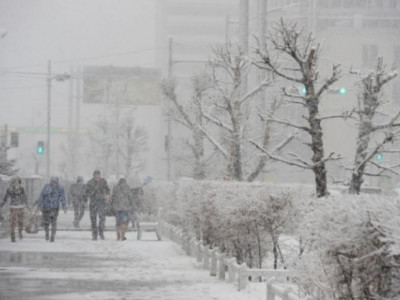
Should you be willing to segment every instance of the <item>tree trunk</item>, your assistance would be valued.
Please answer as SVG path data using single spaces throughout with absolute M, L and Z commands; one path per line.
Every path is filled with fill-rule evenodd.
M 313 95 L 314 91 L 313 86 L 306 86 L 307 92 L 311 94 L 307 104 L 309 113 L 308 121 L 310 125 L 311 145 L 311 149 L 313 153 L 312 160 L 314 164 L 312 169 L 315 175 L 316 189 L 317 197 L 323 197 L 328 195 L 329 193 L 327 189 L 327 174 L 324 159 L 323 134 L 321 125 L 321 121 L 318 117 L 319 113 L 318 103 L 318 99 Z
M 356 153 L 352 175 L 352 177 L 349 189 L 349 194 L 359 194 L 362 185 L 364 180 L 363 177 L 367 162 L 365 160 L 367 156 L 368 152 L 369 143 L 371 138 L 372 126 L 372 121 L 375 111 L 377 99 L 367 93 L 363 93 L 363 100 L 364 106 L 361 113 L 363 117 L 359 124 L 359 131 L 357 141 L 357 146 Z
M 274 269 L 277 269 L 278 265 L 278 258 L 277 243 L 276 241 L 273 241 L 273 247 L 274 263 Z

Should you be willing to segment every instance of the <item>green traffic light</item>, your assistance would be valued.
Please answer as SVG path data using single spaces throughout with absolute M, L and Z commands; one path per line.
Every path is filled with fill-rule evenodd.
M 342 95 L 346 94 L 346 88 L 343 87 L 339 89 L 339 93 Z
M 305 95 L 307 91 L 305 87 L 303 87 L 301 91 L 302 94 Z
M 36 149 L 37 154 L 44 154 L 44 142 L 42 141 L 38 141 Z
M 376 154 L 376 160 L 378 161 L 382 161 L 383 157 L 384 156 L 380 153 Z

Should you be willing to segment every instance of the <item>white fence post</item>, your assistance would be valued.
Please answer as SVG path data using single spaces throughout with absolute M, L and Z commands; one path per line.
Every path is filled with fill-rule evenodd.
M 196 256 L 197 262 L 201 263 L 202 261 L 202 254 L 201 252 L 202 240 L 200 240 L 196 242 Z
M 274 278 L 270 278 L 267 282 L 267 300 L 275 300 L 275 294 L 273 290 L 272 284 L 274 280 Z
M 248 268 L 246 263 L 242 263 L 240 266 L 239 273 L 239 291 L 244 289 L 246 288 L 248 279 L 247 272 L 246 272 Z
M 159 232 L 166 236 L 170 239 L 181 245 L 187 254 L 196 256 L 197 262 L 202 263 L 202 268 L 209 270 L 211 276 L 216 276 L 218 271 L 218 278 L 224 280 L 226 279 L 226 266 L 228 269 L 228 282 L 235 282 L 237 277 L 238 283 L 238 290 L 244 290 L 247 286 L 249 276 L 261 276 L 264 278 L 268 278 L 266 285 L 267 286 L 266 295 L 266 300 L 276 300 L 277 295 L 282 300 L 301 300 L 299 296 L 294 294 L 291 287 L 287 287 L 276 283 L 276 278 L 284 276 L 287 277 L 291 273 L 286 270 L 254 269 L 249 269 L 245 263 L 238 265 L 235 258 L 233 257 L 229 259 L 226 257 L 226 253 L 220 253 L 218 248 L 209 249 L 209 245 L 203 247 L 203 241 L 201 240 L 197 241 L 181 229 L 180 229 L 163 221 L 160 221 L 158 228 Z M 308 296 L 301 299 L 305 300 L 312 300 L 314 297 Z
M 211 257 L 210 275 L 212 276 L 216 276 L 217 272 L 217 259 L 216 254 L 218 250 L 217 246 L 210 251 Z
M 203 258 L 203 268 L 208 270 L 209 268 L 209 257 L 207 251 L 207 247 L 209 246 L 201 246 L 201 250 Z
M 219 279 L 224 280 L 225 280 L 225 264 L 224 259 L 225 261 L 225 255 L 224 253 L 220 253 L 218 257 L 219 269 Z
M 227 261 L 228 269 L 228 282 L 234 282 L 235 278 L 235 273 L 233 264 L 236 262 L 236 258 L 232 258 Z

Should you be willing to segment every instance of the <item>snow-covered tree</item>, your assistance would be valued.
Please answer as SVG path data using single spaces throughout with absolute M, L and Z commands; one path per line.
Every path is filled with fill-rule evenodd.
M 271 31 L 265 45 L 259 45 L 256 51 L 259 57 L 255 63 L 260 68 L 269 71 L 275 76 L 284 80 L 286 87 L 288 82 L 298 87 L 296 92 L 283 88 L 283 93 L 290 104 L 302 107 L 305 111 L 304 120 L 289 120 L 272 116 L 268 113 L 264 114 L 272 122 L 298 130 L 309 136 L 310 141 L 307 143 L 313 153 L 310 161 L 294 153 L 289 154 L 295 159 L 290 159 L 272 154 L 265 148 L 258 146 L 271 158 L 295 166 L 314 171 L 317 197 L 322 197 L 328 195 L 326 163 L 331 160 L 339 158 L 332 153 L 326 157 L 324 153 L 323 132 L 321 122 L 333 116 L 322 117 L 320 113 L 320 106 L 323 93 L 328 90 L 331 85 L 338 80 L 340 75 L 339 66 L 334 65 L 330 74 L 323 78 L 318 70 L 318 61 L 321 49 L 320 45 L 315 42 L 311 34 L 307 35 L 293 23 L 281 20 Z M 304 89 L 304 94 L 297 91 L 299 89 Z
M 8 133 L 7 126 L 3 127 L 1 127 L 0 134 L 0 174 L 3 175 L 10 176 L 15 175 L 18 171 L 18 169 L 15 169 L 16 160 L 15 159 L 9 160 L 7 157 L 7 152 L 10 148 L 7 143 L 7 135 Z
M 378 58 L 375 69 L 362 77 L 359 83 L 360 87 L 360 91 L 358 99 L 358 105 L 355 111 L 355 115 L 358 125 L 358 132 L 355 157 L 352 172 L 349 192 L 355 194 L 359 194 L 364 180 L 364 176 L 378 176 L 385 172 L 391 172 L 397 174 L 391 166 L 386 166 L 373 159 L 379 153 L 391 152 L 389 145 L 399 138 L 400 134 L 400 110 L 390 116 L 381 111 L 386 101 L 383 96 L 382 91 L 385 85 L 397 76 L 397 71 L 387 71 L 383 63 L 383 58 Z M 367 166 L 373 166 L 379 170 L 375 174 L 367 170 Z
M 91 145 L 90 150 L 90 158 L 95 160 L 95 164 L 102 167 L 104 176 L 110 175 L 110 171 L 116 172 L 118 170 L 111 169 L 111 164 L 115 167 L 117 155 L 122 157 L 124 164 L 124 171 L 121 173 L 127 178 L 132 174 L 142 169 L 145 163 L 144 159 L 141 155 L 147 150 L 147 142 L 148 136 L 146 131 L 143 127 L 135 125 L 135 118 L 132 110 L 127 110 L 121 115 L 118 124 L 111 118 L 100 118 L 96 123 L 95 129 L 89 136 Z
M 137 126 L 135 123 L 135 118 L 132 110 L 126 112 L 122 117 L 121 121 L 119 125 L 118 135 L 118 139 L 120 139 L 119 146 L 118 150 L 124 161 L 125 170 L 124 173 L 125 177 L 128 178 L 136 172 L 140 170 L 144 167 L 145 161 L 143 155 L 147 150 L 147 144 L 148 136 L 147 132 L 145 128 L 141 126 Z
M 209 130 L 204 132 L 208 139 L 214 141 L 214 144 L 225 159 L 227 163 L 226 178 L 239 181 L 248 180 L 254 180 L 264 167 L 265 158 L 254 166 L 248 162 L 257 157 L 246 145 L 246 139 L 251 132 L 251 119 L 256 116 L 251 108 L 255 105 L 255 96 L 270 84 L 270 79 L 264 78 L 251 89 L 246 92 L 244 79 L 248 72 L 251 64 L 250 60 L 246 53 L 238 46 L 230 44 L 223 45 L 218 45 L 213 49 L 214 55 L 210 62 L 210 75 L 212 84 L 211 91 L 211 95 L 207 105 L 199 107 L 202 116 L 215 127 L 214 131 Z M 263 134 L 268 135 L 270 133 L 267 129 Z M 265 140 L 267 144 L 269 140 L 268 136 Z M 246 165 L 251 167 L 246 169 Z
M 183 144 L 190 149 L 192 160 L 191 158 L 189 163 L 192 169 L 191 176 L 195 179 L 201 180 L 206 178 L 206 167 L 209 161 L 209 157 L 206 157 L 205 148 L 205 137 L 203 133 L 204 127 L 204 119 L 199 113 L 197 106 L 201 107 L 203 105 L 204 97 L 209 85 L 207 78 L 202 74 L 192 76 L 192 84 L 193 94 L 189 101 L 182 101 L 178 99 L 177 90 L 177 81 L 174 79 L 164 80 L 161 85 L 162 93 L 167 99 L 173 103 L 175 110 L 175 114 L 172 110 L 167 112 L 169 114 L 173 116 L 175 121 L 187 128 L 190 132 L 192 137 L 191 139 L 184 139 Z

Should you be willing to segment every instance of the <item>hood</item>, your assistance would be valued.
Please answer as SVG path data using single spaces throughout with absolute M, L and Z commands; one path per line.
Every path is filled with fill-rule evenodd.
M 59 178 L 56 176 L 52 176 L 50 180 L 50 183 L 55 182 L 57 185 L 59 182 Z

